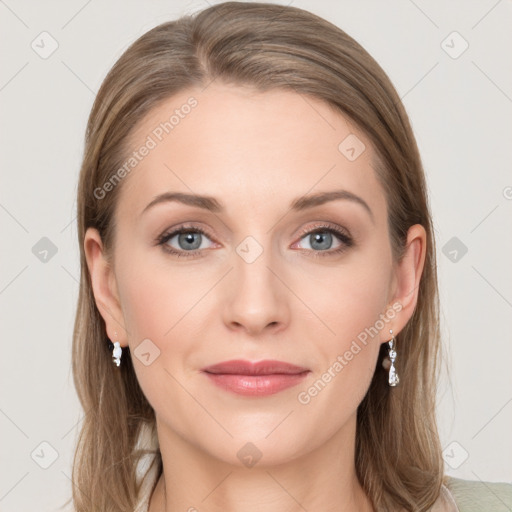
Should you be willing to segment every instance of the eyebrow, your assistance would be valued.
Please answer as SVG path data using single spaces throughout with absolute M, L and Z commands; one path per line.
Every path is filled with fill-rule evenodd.
M 360 205 L 365 209 L 374 223 L 373 212 L 369 206 L 362 198 L 351 192 L 346 190 L 333 190 L 335 191 L 321 192 L 300 197 L 292 201 L 289 207 L 292 211 L 300 212 L 335 200 L 347 200 Z M 210 211 L 214 213 L 223 213 L 224 209 L 220 202 L 215 197 L 177 192 L 166 192 L 155 197 L 142 211 L 141 215 L 151 208 L 160 203 L 173 202 L 179 202 L 183 204 L 196 207 Z

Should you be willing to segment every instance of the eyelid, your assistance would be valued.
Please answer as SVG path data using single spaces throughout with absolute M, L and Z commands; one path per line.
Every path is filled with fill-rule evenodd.
M 312 253 L 315 257 L 320 256 L 333 256 L 339 254 L 355 245 L 354 237 L 349 233 L 347 229 L 329 222 L 322 222 L 312 227 L 311 226 L 302 229 L 299 235 L 299 241 L 294 243 L 292 247 L 296 245 L 304 238 L 315 233 L 330 232 L 340 241 L 340 247 L 323 251 L 315 251 L 304 249 L 305 250 Z
M 327 230 L 331 230 L 338 234 L 343 236 L 347 238 L 347 239 L 351 239 L 352 237 L 346 229 L 326 221 L 318 221 L 319 223 L 302 229 L 299 233 L 299 235 L 301 238 L 307 235 L 312 234 L 323 229 Z
M 162 234 L 158 235 L 155 240 L 155 244 L 163 243 L 161 242 L 167 238 L 167 241 L 179 234 L 187 232 L 198 232 L 206 236 L 213 241 L 217 243 L 214 236 L 210 233 L 208 229 L 198 225 L 189 223 L 185 223 L 185 224 L 174 226 L 165 230 Z M 187 252 L 193 252 L 192 250 Z

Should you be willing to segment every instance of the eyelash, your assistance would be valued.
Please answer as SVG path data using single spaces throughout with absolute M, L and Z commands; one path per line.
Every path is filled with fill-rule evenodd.
M 353 239 L 343 231 L 330 225 L 324 224 L 315 226 L 313 229 L 305 229 L 300 234 L 300 239 L 312 234 L 328 232 L 332 233 L 343 243 L 340 247 L 333 250 L 315 251 L 307 249 L 301 251 L 313 252 L 314 257 L 324 257 L 338 255 L 354 245 Z M 199 227 L 195 226 L 183 226 L 169 233 L 164 233 L 157 238 L 156 243 L 161 246 L 164 251 L 178 257 L 194 257 L 203 251 L 203 249 L 197 249 L 193 251 L 178 251 L 167 245 L 167 242 L 175 236 L 180 234 L 195 233 L 199 233 L 209 238 L 212 238 L 206 231 Z

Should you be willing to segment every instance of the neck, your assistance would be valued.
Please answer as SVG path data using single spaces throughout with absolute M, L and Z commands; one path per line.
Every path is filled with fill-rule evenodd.
M 278 465 L 262 465 L 263 459 L 251 468 L 229 464 L 212 457 L 186 441 L 157 422 L 163 465 L 163 472 L 151 497 L 149 512 L 173 512 L 187 510 L 193 511 L 230 512 L 239 511 L 242 503 L 244 512 L 264 512 L 318 510 L 329 512 L 341 512 L 357 510 L 361 512 L 374 512 L 371 502 L 360 485 L 355 472 L 354 456 L 355 436 L 355 419 L 334 435 L 323 445 L 304 455 Z

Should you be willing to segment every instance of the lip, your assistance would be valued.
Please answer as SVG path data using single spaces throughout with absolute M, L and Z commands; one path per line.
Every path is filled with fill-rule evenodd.
M 241 360 L 233 360 L 223 362 L 203 368 L 202 372 L 215 384 L 224 389 L 241 395 L 252 396 L 268 396 L 284 390 L 298 384 L 310 373 L 309 369 L 281 361 L 267 360 L 256 362 Z
M 308 371 L 308 368 L 298 366 L 285 362 L 274 360 L 265 360 L 254 362 L 243 360 L 231 360 L 222 362 L 203 368 L 202 371 L 210 373 L 219 374 L 256 375 L 287 374 L 296 374 Z

